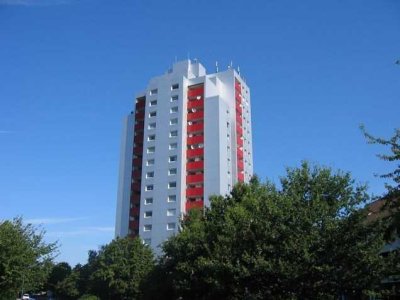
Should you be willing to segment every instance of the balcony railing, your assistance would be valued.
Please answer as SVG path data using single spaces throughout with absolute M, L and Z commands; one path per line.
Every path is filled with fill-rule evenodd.
M 204 129 L 204 123 L 202 122 L 200 123 L 195 124 L 191 125 L 188 125 L 187 128 L 188 133 L 198 132 L 199 131 L 203 131 Z
M 191 149 L 187 150 L 187 158 L 190 158 L 202 156 L 204 155 L 204 150 L 203 148 L 199 148 L 197 149 Z
M 189 197 L 198 196 L 202 196 L 204 192 L 204 188 L 202 187 L 198 188 L 187 188 L 186 191 L 186 196 Z
M 188 102 L 187 107 L 189 109 L 193 108 L 204 107 L 204 100 L 202 99 L 200 100 L 192 100 Z
M 195 112 L 189 113 L 187 115 L 187 120 L 194 120 L 203 119 L 204 117 L 204 111 L 199 111 Z
M 187 201 L 186 204 L 186 211 L 190 211 L 189 210 L 194 208 L 201 209 L 204 207 L 204 201 Z
M 193 145 L 201 143 L 204 143 L 204 136 L 195 136 L 191 137 L 188 137 L 187 140 L 187 145 Z
M 204 181 L 204 174 L 197 174 L 195 175 L 187 175 L 186 178 L 186 183 L 199 183 Z
M 204 161 L 196 161 L 194 162 L 187 162 L 186 167 L 187 171 L 193 171 L 201 169 L 205 168 L 204 167 Z

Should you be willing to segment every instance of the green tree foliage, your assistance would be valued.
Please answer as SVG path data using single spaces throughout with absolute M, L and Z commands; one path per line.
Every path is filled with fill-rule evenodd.
M 51 268 L 53 257 L 57 247 L 55 243 L 46 243 L 44 240 L 44 232 L 38 230 L 30 224 L 24 224 L 22 218 L 16 218 L 11 221 L 4 221 L 0 223 L 0 299 L 14 299 L 18 292 L 38 289 L 44 284 Z
M 388 173 L 380 175 L 380 177 L 392 180 L 394 181 L 394 185 L 388 184 L 387 183 L 387 187 L 389 194 L 395 194 L 392 196 L 400 197 L 400 129 L 395 129 L 395 133 L 391 138 L 387 139 L 376 137 L 368 133 L 362 124 L 360 127 L 364 134 L 369 144 L 376 144 L 386 146 L 388 146 L 390 150 L 390 154 L 378 154 L 377 156 L 381 159 L 385 161 L 392 162 L 395 164 L 394 170 Z
M 381 178 L 393 180 L 394 184 L 387 183 L 386 186 L 388 192 L 385 196 L 387 203 L 383 209 L 389 211 L 387 218 L 391 225 L 388 229 L 387 236 L 389 240 L 394 239 L 400 231 L 400 129 L 395 129 L 394 135 L 388 139 L 376 137 L 368 133 L 362 124 L 360 127 L 364 134 L 369 144 L 376 144 L 389 147 L 389 154 L 377 154 L 378 158 L 395 164 L 394 170 L 386 174 L 379 175 Z
M 183 223 L 181 232 L 167 241 L 163 247 L 165 253 L 152 275 L 153 283 L 161 293 L 157 298 L 184 299 L 335 299 L 342 294 L 359 298 L 364 291 L 376 287 L 385 275 L 391 263 L 390 259 L 383 259 L 378 253 L 384 244 L 383 235 L 383 224 L 379 221 L 369 223 L 365 221 L 366 213 L 360 207 L 368 199 L 365 186 L 356 186 L 348 173 L 334 173 L 329 168 L 311 167 L 305 162 L 299 169 L 288 169 L 286 177 L 281 178 L 281 188 L 271 183 L 261 184 L 256 177 L 247 185 L 243 184 L 237 185 L 228 197 L 214 197 L 211 201 L 211 207 L 203 212 L 191 211 Z M 151 297 L 155 298 L 157 290 L 153 288 Z
M 58 283 L 62 281 L 71 274 L 72 270 L 71 266 L 66 262 L 61 262 L 56 264 L 55 264 L 51 270 L 51 271 L 47 280 L 46 289 L 49 290 L 54 291 L 57 284 Z
M 91 293 L 97 296 L 101 299 L 137 299 L 141 296 L 140 287 L 142 283 L 154 266 L 154 258 L 152 252 L 148 246 L 143 245 L 140 239 L 136 238 L 135 239 L 129 238 L 119 239 L 117 238 L 109 244 L 104 246 L 97 252 L 91 251 L 89 259 L 89 268 L 92 272 L 89 278 L 89 289 Z

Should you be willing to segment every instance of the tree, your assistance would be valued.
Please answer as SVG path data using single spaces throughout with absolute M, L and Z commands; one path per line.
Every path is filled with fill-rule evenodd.
M 394 170 L 388 173 L 379 175 L 379 177 L 392 180 L 395 184 L 386 184 L 387 194 L 384 197 L 388 203 L 382 209 L 389 211 L 387 217 L 391 225 L 388 229 L 387 233 L 388 239 L 393 239 L 400 230 L 400 129 L 395 129 L 394 135 L 388 139 L 376 137 L 367 132 L 363 124 L 360 127 L 369 144 L 376 144 L 389 147 L 390 154 L 377 154 L 377 157 L 385 161 L 395 163 Z
M 53 257 L 57 247 L 56 243 L 46 243 L 44 240 L 44 231 L 38 231 L 32 224 L 24 224 L 22 218 L 16 218 L 11 221 L 7 220 L 0 223 L 0 299 L 10 299 L 15 297 L 19 291 L 33 290 L 41 287 L 44 283 L 50 271 Z
M 97 252 L 92 252 L 89 262 L 90 268 L 93 272 L 90 276 L 90 292 L 102 299 L 137 299 L 141 296 L 141 292 L 140 288 L 143 281 L 154 266 L 154 259 L 153 254 L 150 248 L 142 243 L 138 238 L 133 239 L 128 237 L 123 239 L 118 238 L 114 240 L 109 244 L 104 246 Z
M 61 262 L 56 264 L 55 264 L 51 270 L 51 271 L 47 280 L 46 289 L 48 290 L 55 291 L 56 284 L 62 281 L 71 274 L 72 270 L 71 266 L 66 262 Z
M 388 270 L 391 260 L 386 260 L 377 254 L 384 244 L 383 235 L 383 224 L 378 220 L 372 224 L 365 221 L 366 213 L 361 207 L 368 198 L 365 186 L 356 186 L 349 173 L 333 172 L 327 168 L 316 167 L 312 168 L 304 162 L 300 169 L 287 169 L 287 175 L 281 179 L 280 189 L 271 183 L 262 184 L 254 177 L 250 184 L 240 184 L 235 187 L 230 195 L 225 197 L 218 196 L 211 199 L 211 206 L 202 213 L 198 211 L 190 211 L 188 216 L 183 222 L 181 232 L 167 241 L 163 247 L 165 254 L 161 257 L 158 278 L 169 278 L 170 299 L 182 298 L 183 299 L 335 299 L 341 295 L 360 297 L 362 293 L 377 286 Z M 162 281 L 160 290 L 166 290 Z

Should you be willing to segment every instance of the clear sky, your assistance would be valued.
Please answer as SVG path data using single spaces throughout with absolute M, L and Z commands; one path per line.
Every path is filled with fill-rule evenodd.
M 287 166 L 298 166 L 303 159 L 351 172 L 357 181 L 369 183 L 371 193 L 380 194 L 384 191 L 383 182 L 372 175 L 390 170 L 390 165 L 377 159 L 374 155 L 384 149 L 366 144 L 358 126 L 363 122 L 371 133 L 389 137 L 400 124 L 400 66 L 394 63 L 400 56 L 400 1 L 396 0 L 303 0 L 239 0 L 118 1 L 92 0 L 0 0 L 0 220 L 20 215 L 45 229 L 49 241 L 59 240 L 61 253 L 58 259 L 72 263 L 85 262 L 88 251 L 113 239 L 122 118 L 133 109 L 133 94 L 144 89 L 151 77 L 164 73 L 176 59 L 197 58 L 213 73 L 216 60 L 223 70 L 232 60 L 235 67 L 239 66 L 252 92 L 253 138 L 255 172 L 261 177 L 277 182 Z

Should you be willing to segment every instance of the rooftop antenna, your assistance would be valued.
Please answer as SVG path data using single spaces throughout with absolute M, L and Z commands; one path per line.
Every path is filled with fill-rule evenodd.
M 230 68 L 234 67 L 233 66 L 233 61 L 231 60 L 230 64 Z
M 239 64 L 237 69 L 239 76 L 240 74 L 240 67 Z
M 187 59 L 190 60 L 190 52 L 187 52 Z
M 216 69 L 216 73 L 220 72 L 219 71 L 218 66 L 218 61 L 216 61 L 215 64 Z

